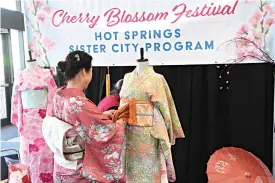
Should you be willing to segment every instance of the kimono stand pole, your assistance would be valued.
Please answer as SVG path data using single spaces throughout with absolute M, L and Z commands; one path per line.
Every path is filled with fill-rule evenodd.
M 106 81 L 106 96 L 109 96 L 110 94 L 111 85 L 110 82 L 110 78 L 109 67 L 107 67 Z
M 31 69 L 36 68 L 34 67 L 38 64 L 37 63 L 36 59 L 33 59 L 32 56 L 32 52 L 30 51 L 28 52 L 29 54 L 30 59 L 28 60 L 27 61 L 26 67 L 29 69 Z
M 137 59 L 137 62 L 148 62 L 149 60 L 144 58 L 144 48 L 140 48 L 140 59 Z
M 32 53 L 33 52 L 29 51 L 28 50 L 29 56 L 30 59 L 26 61 L 29 62 L 35 62 L 37 60 L 32 58 Z

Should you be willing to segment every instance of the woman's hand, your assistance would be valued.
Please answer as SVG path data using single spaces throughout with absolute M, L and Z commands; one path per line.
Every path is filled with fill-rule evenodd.
M 112 119 L 114 115 L 113 112 L 114 114 L 115 110 L 111 110 L 103 112 L 103 114 L 107 115 L 109 119 Z

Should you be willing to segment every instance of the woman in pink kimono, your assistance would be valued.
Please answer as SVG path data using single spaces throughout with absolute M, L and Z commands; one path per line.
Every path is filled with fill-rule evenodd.
M 67 131 L 65 137 L 64 152 L 66 151 L 66 145 L 70 144 L 80 147 L 71 150 L 75 152 L 70 154 L 70 147 L 67 153 L 63 153 L 67 160 L 76 160 L 76 168 L 67 168 L 70 166 L 63 166 L 55 160 L 54 182 L 59 183 L 75 183 L 98 182 L 103 183 L 120 182 L 123 178 L 123 167 L 121 164 L 121 158 L 124 136 L 124 124 L 121 119 L 114 123 L 111 119 L 112 115 L 111 111 L 103 113 L 99 111 L 94 103 L 86 98 L 84 95 L 83 90 L 85 90 L 92 79 L 92 57 L 87 53 L 80 51 L 70 52 L 66 58 L 66 61 L 62 61 L 58 63 L 58 67 L 64 73 L 67 80 L 67 86 L 57 90 L 53 99 L 53 108 L 51 116 L 73 127 Z M 52 122 L 52 127 L 57 128 L 57 123 Z

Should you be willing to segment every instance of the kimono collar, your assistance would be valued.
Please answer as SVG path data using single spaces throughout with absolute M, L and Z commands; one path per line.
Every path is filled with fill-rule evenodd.
M 57 89 L 57 94 L 62 96 L 65 97 L 72 97 L 74 96 L 85 97 L 85 95 L 83 91 L 81 89 L 77 88 L 71 88 L 61 87 Z
M 151 66 L 149 66 L 146 68 L 141 72 L 138 72 L 137 68 L 135 68 L 135 69 L 132 73 L 137 77 L 141 77 L 148 76 L 150 74 L 154 74 L 155 72 L 153 67 Z
M 125 88 L 125 90 L 123 91 L 121 91 L 121 96 L 128 97 L 133 91 L 133 85 L 136 89 L 137 88 L 150 76 L 155 74 L 155 72 L 152 66 L 149 66 L 141 72 L 138 73 L 137 68 L 132 72 L 129 74 L 126 80 L 124 80 L 123 88 Z

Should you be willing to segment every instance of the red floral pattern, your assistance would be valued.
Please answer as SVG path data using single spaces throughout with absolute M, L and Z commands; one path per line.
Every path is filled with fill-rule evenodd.
M 39 147 L 44 147 L 46 144 L 45 140 L 43 139 L 45 138 L 37 138 L 34 140 L 34 144 L 35 144 Z
M 39 112 L 39 116 L 43 119 L 45 118 L 46 114 L 46 110 L 44 109 L 39 109 L 38 114 Z
M 34 144 L 29 144 L 29 153 L 36 152 L 40 151 L 39 150 L 39 148 Z
M 42 182 L 45 183 L 51 183 L 53 179 L 53 177 L 51 173 L 45 173 L 47 172 L 43 173 L 40 173 L 39 177 Z
M 26 176 L 22 177 L 22 183 L 31 183 L 31 182 L 28 175 L 24 175 Z

